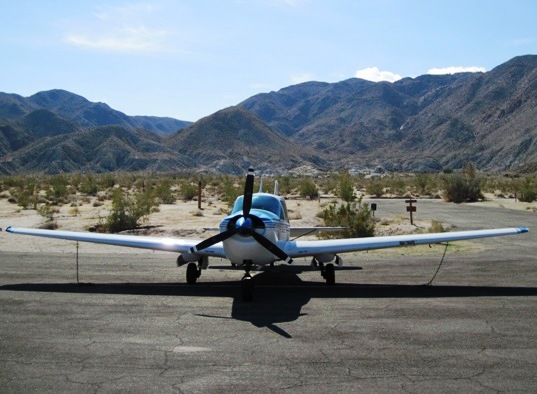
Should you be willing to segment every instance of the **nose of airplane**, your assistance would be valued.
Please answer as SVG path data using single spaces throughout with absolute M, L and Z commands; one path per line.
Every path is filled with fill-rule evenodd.
M 240 235 L 246 236 L 251 234 L 254 230 L 255 226 L 254 227 L 254 222 L 251 217 L 240 217 L 235 223 L 235 227 Z

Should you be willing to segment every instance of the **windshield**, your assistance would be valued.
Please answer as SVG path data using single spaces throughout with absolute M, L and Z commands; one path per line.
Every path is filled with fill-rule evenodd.
M 279 217 L 280 215 L 280 204 L 279 199 L 269 195 L 255 195 L 254 193 L 252 201 L 252 209 L 256 209 L 268 211 L 273 213 Z M 240 196 L 236 201 L 233 209 L 232 214 L 243 210 L 243 205 L 244 197 Z

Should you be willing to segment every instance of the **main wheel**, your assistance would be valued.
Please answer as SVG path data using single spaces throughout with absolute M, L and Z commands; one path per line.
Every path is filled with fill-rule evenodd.
M 195 284 L 199 275 L 198 268 L 196 263 L 190 263 L 187 265 L 186 276 L 186 280 L 188 284 Z
M 330 263 L 326 265 L 323 276 L 325 278 L 326 282 L 327 285 L 331 286 L 335 284 L 335 270 L 334 265 Z
M 248 302 L 252 301 L 253 297 L 253 278 L 250 276 L 246 276 L 241 280 L 241 284 L 242 296 L 243 301 Z

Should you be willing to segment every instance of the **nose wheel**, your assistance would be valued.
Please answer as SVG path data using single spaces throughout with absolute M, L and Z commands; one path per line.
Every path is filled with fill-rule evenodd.
M 187 283 L 191 285 L 195 284 L 201 273 L 201 270 L 199 269 L 197 264 L 192 262 L 187 265 L 186 275 L 186 279 Z
M 248 302 L 252 301 L 253 297 L 253 291 L 254 287 L 253 282 L 253 277 L 248 274 L 243 277 L 241 281 L 241 285 L 242 297 L 243 301 Z
M 253 297 L 254 284 L 253 283 L 253 277 L 249 274 L 252 267 L 252 261 L 245 261 L 244 264 L 245 274 L 241 281 L 241 285 L 242 297 L 243 301 L 248 302 L 252 301 Z

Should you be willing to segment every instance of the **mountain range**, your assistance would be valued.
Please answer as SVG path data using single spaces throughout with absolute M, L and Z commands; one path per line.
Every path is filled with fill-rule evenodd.
M 128 116 L 102 103 L 93 103 L 78 95 L 62 90 L 44 91 L 27 98 L 14 94 L 0 93 L 0 173 L 37 172 L 54 173 L 80 171 L 104 172 L 117 170 L 136 171 L 173 171 L 196 170 L 241 173 L 251 164 L 260 170 L 282 173 L 298 168 L 325 170 L 374 168 L 380 166 L 389 171 L 437 171 L 446 168 L 460 168 L 469 161 L 484 171 L 537 171 L 537 55 L 515 57 L 486 73 L 462 73 L 450 75 L 425 75 L 414 78 L 405 78 L 393 83 L 367 81 L 355 78 L 335 83 L 309 82 L 287 87 L 275 92 L 258 94 L 232 107 L 226 108 L 193 123 L 169 118 Z

